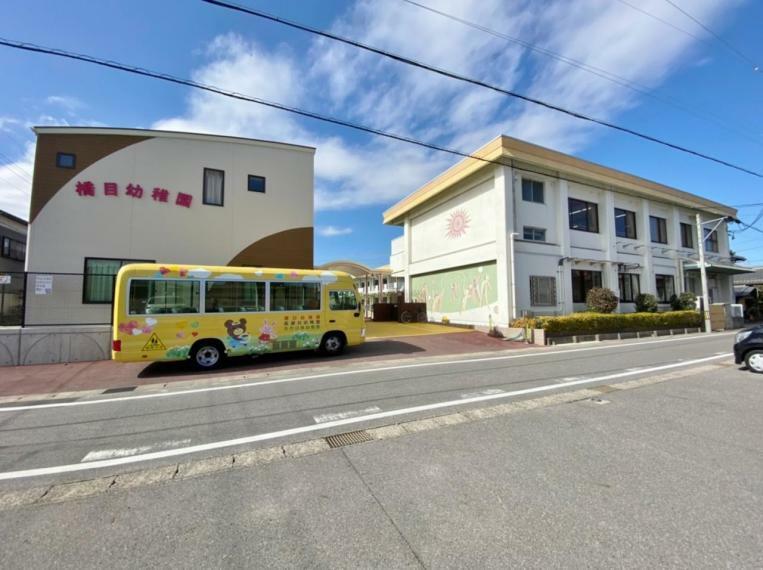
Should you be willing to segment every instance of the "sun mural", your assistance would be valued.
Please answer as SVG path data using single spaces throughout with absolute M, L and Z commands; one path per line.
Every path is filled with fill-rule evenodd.
M 446 237 L 450 239 L 455 239 L 464 235 L 469 227 L 470 219 L 468 211 L 461 209 L 451 212 L 446 223 Z

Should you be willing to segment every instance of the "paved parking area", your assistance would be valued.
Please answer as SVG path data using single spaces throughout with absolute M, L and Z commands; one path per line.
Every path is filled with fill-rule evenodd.
M 463 333 L 472 330 L 462 327 L 458 327 L 445 325 L 434 323 L 402 323 L 393 321 L 389 322 L 379 322 L 369 321 L 366 326 L 367 331 L 366 334 L 367 339 L 381 339 L 428 335 L 433 335 L 453 333 Z
M 304 370 L 370 362 L 391 361 L 421 357 L 441 356 L 514 349 L 533 348 L 526 344 L 491 338 L 482 332 L 448 327 L 452 329 L 438 334 L 420 333 L 409 336 L 370 339 L 361 346 L 348 348 L 342 356 L 329 358 L 310 351 L 264 355 L 255 359 L 248 357 L 231 358 L 218 370 L 212 373 L 196 371 L 188 362 L 154 363 L 126 363 L 102 361 L 0 368 L 0 397 L 87 390 L 130 389 L 138 386 L 207 379 L 211 381 L 249 373 L 282 372 L 292 369 Z M 424 324 L 406 325 L 391 323 L 401 327 L 424 327 Z M 442 330 L 441 325 L 430 325 L 429 330 Z

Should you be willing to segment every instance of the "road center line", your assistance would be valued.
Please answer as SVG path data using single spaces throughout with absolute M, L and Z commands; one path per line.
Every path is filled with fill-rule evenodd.
M 473 398 L 453 400 L 398 409 L 293 428 L 267 433 L 185 447 L 152 452 L 126 457 L 120 457 L 95 461 L 84 464 L 80 463 L 6 472 L 0 473 L 0 480 L 8 480 L 81 471 L 90 469 L 110 467 L 203 452 L 264 441 L 381 419 L 386 419 L 409 414 L 451 407 L 555 390 L 567 387 L 611 380 L 646 373 L 650 373 L 698 364 L 732 356 L 732 352 L 722 355 L 718 355 L 648 368 L 637 371 L 616 373 L 597 377 L 572 381 L 562 384 L 554 383 L 547 385 L 497 394 L 478 396 Z
M 701 335 L 667 338 L 651 341 L 636 342 L 551 351 L 535 350 L 523 354 L 445 361 L 418 363 L 335 372 L 269 380 L 263 380 L 231 385 L 217 386 L 211 386 L 193 389 L 132 395 L 105 399 L 97 399 L 68 402 L 55 402 L 44 404 L 0 407 L 0 412 L 33 411 L 61 407 L 69 407 L 115 403 L 135 400 L 182 396 L 208 392 L 257 387 L 269 385 L 361 374 L 419 368 L 517 359 L 531 357 L 539 357 L 571 353 L 592 351 L 681 341 L 710 340 L 707 335 Z M 736 333 L 713 333 L 713 339 L 722 336 L 728 336 Z

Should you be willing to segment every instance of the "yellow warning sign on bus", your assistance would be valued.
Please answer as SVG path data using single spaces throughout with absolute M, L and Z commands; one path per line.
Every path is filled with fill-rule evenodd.
M 147 342 L 142 349 L 142 351 L 167 350 L 165 346 L 161 341 L 155 332 L 150 336 Z

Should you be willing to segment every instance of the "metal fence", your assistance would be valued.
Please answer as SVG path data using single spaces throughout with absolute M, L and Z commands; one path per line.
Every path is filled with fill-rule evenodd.
M 110 274 L 46 272 L 1 272 L 0 277 L 0 326 L 19 326 L 112 325 L 112 307 L 115 275 Z

